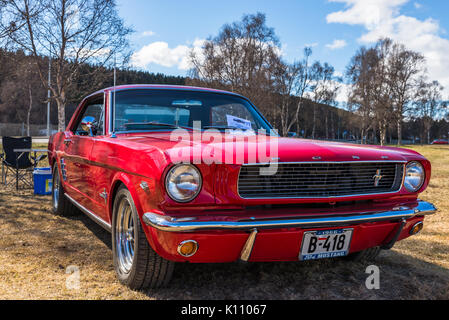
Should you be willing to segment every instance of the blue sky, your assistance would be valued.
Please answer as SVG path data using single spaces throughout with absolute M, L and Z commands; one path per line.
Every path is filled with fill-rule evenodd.
M 313 47 L 313 58 L 331 63 L 338 72 L 343 72 L 351 57 L 361 45 L 371 45 L 381 36 L 388 36 L 425 55 L 428 61 L 429 75 L 444 84 L 449 98 L 449 23 L 448 19 L 449 1 L 443 0 L 285 0 L 278 1 L 254 0 L 229 0 L 225 1 L 201 0 L 182 1 L 174 0 L 167 1 L 153 0 L 118 0 L 119 14 L 137 31 L 130 40 L 135 53 L 133 61 L 136 68 L 173 75 L 185 75 L 188 68 L 186 53 L 193 47 L 200 48 L 203 39 L 217 35 L 222 25 L 240 20 L 243 14 L 261 12 L 266 14 L 268 26 L 273 27 L 282 44 L 282 55 L 289 62 L 302 57 L 303 48 L 308 45 Z

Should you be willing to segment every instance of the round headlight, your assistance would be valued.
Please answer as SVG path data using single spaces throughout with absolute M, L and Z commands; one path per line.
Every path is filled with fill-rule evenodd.
M 415 192 L 419 190 L 422 186 L 424 182 L 425 178 L 425 172 L 423 166 L 418 162 L 411 162 L 407 164 L 406 169 L 404 184 L 405 188 L 409 191 L 411 192 Z
M 197 168 L 191 165 L 182 164 L 175 166 L 168 171 L 165 182 L 168 195 L 174 200 L 178 202 L 188 202 L 192 200 L 197 196 L 201 189 L 202 184 L 202 180 L 201 175 Z

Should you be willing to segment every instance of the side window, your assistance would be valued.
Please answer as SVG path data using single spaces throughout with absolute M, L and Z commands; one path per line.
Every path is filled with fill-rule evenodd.
M 81 125 L 82 121 L 85 117 L 93 117 L 95 120 L 92 131 L 94 135 L 103 135 L 104 129 L 104 107 L 103 98 L 89 102 L 78 120 L 78 125 L 77 123 L 76 129 L 74 133 L 77 135 L 88 135 L 89 133 L 84 130 Z

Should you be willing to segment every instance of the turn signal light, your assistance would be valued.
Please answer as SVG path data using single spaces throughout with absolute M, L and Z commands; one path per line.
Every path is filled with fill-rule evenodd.
M 196 241 L 192 240 L 188 240 L 181 242 L 178 246 L 178 252 L 181 256 L 186 257 L 190 257 L 192 256 L 197 252 L 198 248 L 198 244 Z
M 419 233 L 423 228 L 423 222 L 419 222 L 417 223 L 411 228 L 410 233 L 411 235 L 415 235 Z

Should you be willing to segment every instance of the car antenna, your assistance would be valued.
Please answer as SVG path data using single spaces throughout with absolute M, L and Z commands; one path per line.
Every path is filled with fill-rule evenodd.
M 113 81 L 113 106 L 115 109 L 116 95 L 116 60 L 116 54 L 114 54 L 114 64 Z M 115 138 L 117 137 L 114 131 L 112 131 L 111 136 L 111 138 Z M 110 112 L 110 117 L 112 113 L 113 112 Z

